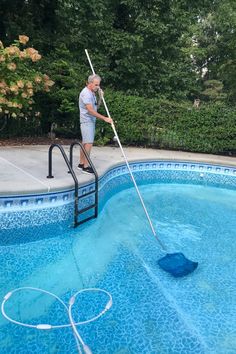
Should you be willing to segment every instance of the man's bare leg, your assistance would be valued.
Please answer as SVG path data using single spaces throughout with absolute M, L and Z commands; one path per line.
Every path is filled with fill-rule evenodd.
M 80 164 L 84 165 L 84 169 L 85 168 L 89 166 L 89 164 L 81 148 L 80 153 Z M 84 143 L 83 146 L 88 155 L 90 156 L 90 154 L 93 144 L 91 143 Z

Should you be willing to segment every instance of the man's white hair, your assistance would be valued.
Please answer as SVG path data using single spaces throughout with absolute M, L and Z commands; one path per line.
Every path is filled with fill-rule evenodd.
M 97 79 L 97 80 L 101 81 L 101 77 L 99 75 L 95 74 L 89 76 L 87 81 L 89 82 L 87 83 L 93 83 L 93 81 Z

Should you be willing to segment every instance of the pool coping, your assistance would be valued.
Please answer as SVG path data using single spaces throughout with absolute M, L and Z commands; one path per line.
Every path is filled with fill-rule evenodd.
M 23 196 L 31 194 L 39 194 L 54 193 L 72 189 L 74 188 L 74 183 L 71 177 L 67 172 L 65 164 L 60 155 L 59 150 L 54 152 L 53 159 L 53 169 L 54 179 L 46 179 L 47 172 L 48 146 L 36 145 L 38 146 L 10 147 L 1 148 L 0 155 L 0 168 L 1 172 L 0 185 L 0 197 L 12 196 Z M 158 160 L 169 161 L 177 161 L 189 163 L 195 163 L 219 165 L 231 168 L 236 168 L 236 158 L 214 155 L 184 152 L 180 151 L 172 151 L 152 149 L 125 147 L 125 152 L 130 163 Z M 119 148 L 115 147 L 94 147 L 91 156 L 97 170 L 100 180 L 111 169 L 124 164 L 125 162 Z M 75 169 L 76 176 L 77 176 L 80 188 L 94 181 L 93 177 L 86 175 Z M 79 149 L 74 155 L 74 167 L 77 163 Z M 69 146 L 64 146 L 67 153 Z
M 160 183 L 181 183 L 196 184 L 206 186 L 217 186 L 223 188 L 236 189 L 236 167 L 231 167 L 223 165 L 190 161 L 168 160 L 161 159 L 157 160 L 150 160 L 130 161 L 130 168 L 135 177 L 137 184 L 147 182 L 154 181 Z M 62 190 L 56 191 L 37 193 L 10 195 L 0 195 L 0 212 L 6 213 L 10 211 L 38 209 L 66 205 L 74 202 L 74 187 L 70 188 L 63 188 Z M 99 201 L 105 199 L 106 193 L 113 189 L 119 179 L 118 184 L 133 185 L 126 164 L 124 163 L 114 164 L 103 173 L 99 178 Z M 80 205 L 86 207 L 91 204 L 91 199 L 85 195 L 95 190 L 95 184 L 93 178 L 79 186 Z

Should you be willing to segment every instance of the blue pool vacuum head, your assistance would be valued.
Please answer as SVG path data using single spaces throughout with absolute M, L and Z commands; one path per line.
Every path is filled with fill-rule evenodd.
M 158 259 L 158 263 L 161 268 L 175 277 L 181 277 L 187 275 L 191 273 L 197 268 L 198 264 L 198 262 L 194 262 L 186 258 L 183 253 L 175 253 L 169 254 L 168 252 L 168 254 L 159 260 Z

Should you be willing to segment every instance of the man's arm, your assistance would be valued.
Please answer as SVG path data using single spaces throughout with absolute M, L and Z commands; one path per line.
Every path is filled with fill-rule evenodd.
M 86 106 L 85 104 L 87 111 L 88 109 L 89 114 L 90 114 L 96 117 L 97 118 L 102 120 L 106 122 L 112 124 L 110 123 L 114 123 L 113 122 L 112 118 L 107 117 L 102 115 L 94 110 L 92 104 L 87 104 Z

